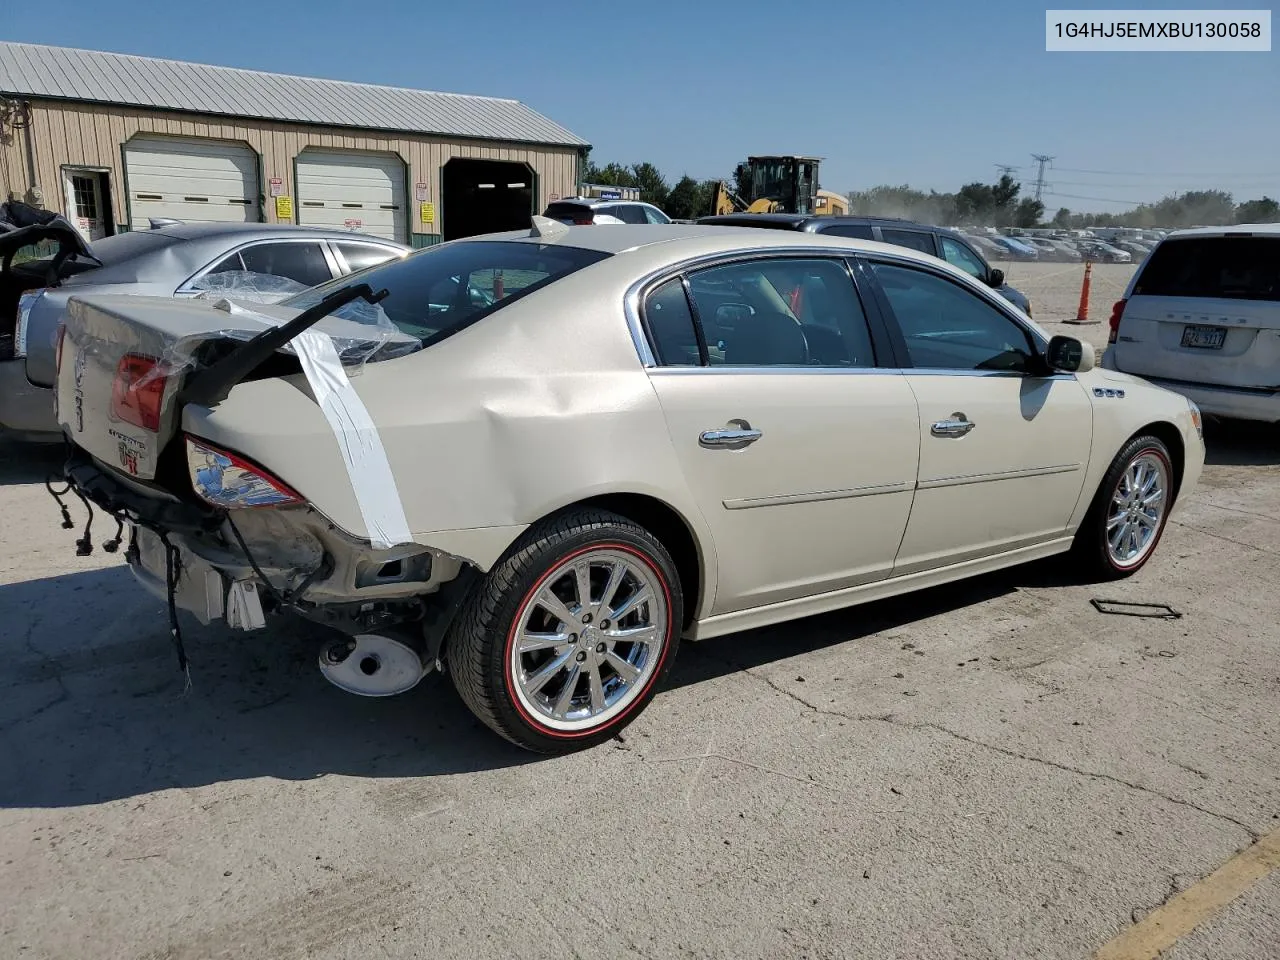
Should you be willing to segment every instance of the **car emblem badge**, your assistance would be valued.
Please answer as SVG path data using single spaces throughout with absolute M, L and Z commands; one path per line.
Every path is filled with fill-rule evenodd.
M 83 396 L 82 381 L 86 363 L 86 355 L 84 351 L 78 351 L 74 367 L 74 400 L 77 432 L 83 432 L 84 427 Z

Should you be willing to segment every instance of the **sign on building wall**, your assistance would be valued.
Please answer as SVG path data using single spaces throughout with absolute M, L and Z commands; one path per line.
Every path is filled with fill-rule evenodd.
M 429 194 L 429 184 L 420 182 L 415 184 L 415 197 L 416 201 L 421 202 L 427 201 Z
M 433 224 L 435 221 L 435 207 L 434 203 L 421 203 L 420 216 L 422 224 Z
M 277 220 L 284 221 L 292 221 L 293 217 L 293 206 L 292 197 L 281 195 L 275 197 L 275 207 Z
M 282 178 L 272 177 L 269 181 L 269 195 L 272 197 L 278 197 L 284 195 L 284 183 Z

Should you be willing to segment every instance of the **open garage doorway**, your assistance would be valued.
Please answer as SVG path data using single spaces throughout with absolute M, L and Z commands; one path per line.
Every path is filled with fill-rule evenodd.
M 442 220 L 443 240 L 447 241 L 480 234 L 528 228 L 532 222 L 535 183 L 533 171 L 525 163 L 515 162 L 453 158 L 442 169 Z

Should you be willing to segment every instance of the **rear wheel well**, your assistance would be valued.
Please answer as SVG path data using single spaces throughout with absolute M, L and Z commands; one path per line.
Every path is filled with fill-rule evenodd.
M 672 508 L 660 500 L 646 495 L 618 493 L 599 496 L 568 505 L 557 513 L 584 508 L 598 508 L 618 514 L 645 528 L 659 540 L 670 553 L 679 575 L 684 602 L 684 627 L 688 627 L 696 618 L 702 585 L 701 564 L 695 538 L 684 519 Z

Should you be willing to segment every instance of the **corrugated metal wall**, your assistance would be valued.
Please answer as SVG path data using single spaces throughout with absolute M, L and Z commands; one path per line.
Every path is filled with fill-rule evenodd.
M 458 157 L 526 162 L 537 175 L 537 209 L 543 209 L 552 195 L 572 197 L 577 186 L 577 148 L 378 134 L 264 121 L 203 116 L 90 104 L 32 101 L 30 130 L 7 131 L 0 139 L 0 189 L 25 194 L 29 181 L 26 136 L 32 136 L 37 176 L 46 208 L 64 212 L 61 167 L 65 165 L 104 168 L 110 171 L 110 189 L 115 223 L 128 225 L 121 145 L 138 133 L 212 138 L 246 143 L 260 156 L 262 192 L 267 195 L 271 178 L 281 178 L 285 194 L 296 199 L 294 159 L 306 147 L 384 152 L 398 154 L 408 165 L 410 234 L 439 235 L 442 221 L 440 168 L 451 158 Z M 423 223 L 414 185 L 426 184 L 426 202 L 435 204 L 435 223 Z M 260 213 L 264 222 L 276 222 L 274 199 L 264 195 Z

